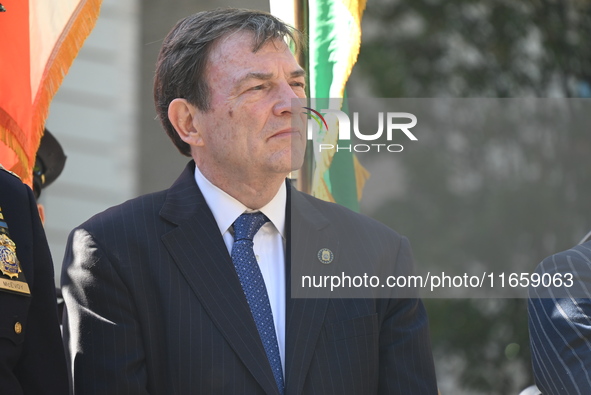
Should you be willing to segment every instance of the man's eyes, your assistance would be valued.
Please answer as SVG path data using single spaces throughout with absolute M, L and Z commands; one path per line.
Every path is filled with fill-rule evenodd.
M 266 89 L 268 89 L 270 85 L 269 83 L 264 83 L 266 84 L 261 84 L 253 86 L 247 89 L 247 91 L 258 91 Z M 303 82 L 295 81 L 290 83 L 291 86 L 304 89 L 305 87 L 305 83 Z

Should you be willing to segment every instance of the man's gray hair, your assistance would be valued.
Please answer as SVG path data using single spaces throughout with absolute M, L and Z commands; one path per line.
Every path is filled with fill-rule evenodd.
M 253 52 L 256 52 L 267 43 L 278 39 L 293 43 L 296 49 L 300 49 L 302 44 L 302 33 L 268 13 L 242 9 L 218 9 L 211 11 L 205 11 L 184 18 L 177 23 L 164 40 L 157 60 L 154 84 L 154 100 L 158 115 L 166 132 L 183 155 L 191 156 L 190 146 L 181 140 L 168 118 L 168 107 L 175 98 L 183 98 L 202 111 L 208 111 L 210 107 L 210 92 L 205 76 L 205 72 L 211 48 L 221 38 L 233 33 L 243 31 L 251 32 L 253 37 Z

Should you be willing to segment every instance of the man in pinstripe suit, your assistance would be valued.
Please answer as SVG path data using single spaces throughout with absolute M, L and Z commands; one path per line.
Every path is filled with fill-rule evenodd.
M 536 272 L 548 278 L 561 279 L 563 283 L 556 283 L 549 287 L 530 288 L 529 308 L 529 325 L 533 367 L 536 384 L 544 395 L 585 394 L 591 393 L 591 240 L 565 251 L 550 256 L 540 263 Z
M 409 242 L 387 227 L 335 204 L 326 203 L 294 190 L 286 180 L 288 173 L 302 164 L 305 144 L 303 129 L 292 125 L 291 99 L 304 98 L 304 73 L 283 39 L 297 42 L 300 34 L 267 13 L 228 9 L 195 14 L 180 21 L 165 39 L 158 60 L 154 90 L 157 109 L 163 126 L 181 153 L 194 158 L 170 189 L 137 198 L 95 216 L 71 233 L 66 252 L 62 279 L 66 304 L 65 333 L 75 393 L 82 394 L 437 394 L 425 309 L 419 299 L 292 299 L 290 285 L 291 268 L 310 262 L 329 262 L 319 251 L 329 254 L 332 266 L 362 258 L 366 264 L 412 267 Z M 266 288 L 273 316 L 284 387 L 277 382 L 230 255 L 234 241 L 232 224 L 243 212 L 261 211 L 269 220 L 254 237 L 254 251 Z

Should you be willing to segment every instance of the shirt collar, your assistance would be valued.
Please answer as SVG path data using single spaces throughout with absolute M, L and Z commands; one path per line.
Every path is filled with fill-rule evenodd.
M 230 229 L 234 222 L 242 213 L 253 211 L 231 196 L 213 184 L 202 174 L 197 166 L 195 166 L 195 180 L 212 212 L 220 231 L 222 235 Z M 285 223 L 287 196 L 286 184 L 284 182 L 276 194 L 270 202 L 259 210 L 268 217 L 280 234 L 285 240 Z

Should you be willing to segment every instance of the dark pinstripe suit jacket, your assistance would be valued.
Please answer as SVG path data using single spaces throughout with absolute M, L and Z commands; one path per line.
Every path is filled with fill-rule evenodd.
M 277 394 L 276 385 L 255 325 L 230 258 L 214 219 L 194 180 L 194 165 L 192 161 L 170 190 L 134 199 L 95 216 L 71 233 L 65 257 L 62 279 L 66 304 L 66 338 L 76 394 Z M 415 299 L 395 300 L 355 299 L 291 299 L 288 294 L 286 309 L 286 394 L 365 394 L 380 393 L 413 395 L 437 393 L 426 316 L 422 303 Z M 290 194 L 292 232 L 307 236 L 301 252 L 316 258 L 319 248 L 327 246 L 335 230 L 357 232 L 362 236 L 360 243 L 371 241 L 371 248 L 362 247 L 364 259 L 411 260 L 408 241 L 387 228 L 339 206 L 323 202 L 293 190 Z M 353 245 L 331 245 L 336 256 L 360 253 Z
M 533 367 L 536 383 L 544 395 L 591 394 L 591 241 L 547 258 L 536 268 L 538 273 L 546 273 L 551 275 L 573 273 L 575 281 L 575 286 L 570 288 L 531 289 L 529 303 L 529 325 Z

